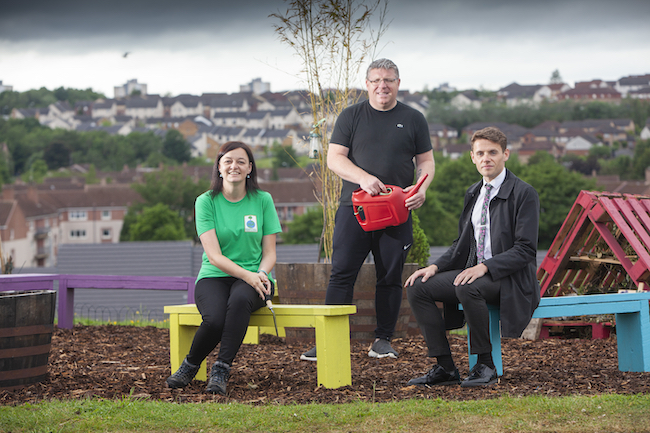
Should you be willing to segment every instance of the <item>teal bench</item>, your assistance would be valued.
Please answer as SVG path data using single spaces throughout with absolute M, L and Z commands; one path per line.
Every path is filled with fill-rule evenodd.
M 650 292 L 631 293 L 551 297 L 542 298 L 538 307 L 533 314 L 533 318 L 546 318 L 609 314 L 615 314 L 619 371 L 642 372 L 650 372 Z M 490 334 L 493 359 L 499 376 L 503 374 L 500 328 L 500 311 L 497 306 L 489 305 L 490 327 Z M 470 368 L 476 364 L 477 356 L 470 353 L 469 362 Z M 468 334 L 468 351 L 470 351 Z

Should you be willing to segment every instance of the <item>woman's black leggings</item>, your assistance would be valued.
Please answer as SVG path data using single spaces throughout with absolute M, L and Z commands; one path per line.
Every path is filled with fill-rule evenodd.
M 231 277 L 222 277 L 220 278 L 203 278 L 196 283 L 195 292 L 195 302 L 200 313 L 203 321 L 196 333 L 189 353 L 187 357 L 188 362 L 194 365 L 199 365 L 221 341 L 217 359 L 231 365 L 244 339 L 248 326 L 251 313 L 265 305 L 254 288 L 242 280 Z

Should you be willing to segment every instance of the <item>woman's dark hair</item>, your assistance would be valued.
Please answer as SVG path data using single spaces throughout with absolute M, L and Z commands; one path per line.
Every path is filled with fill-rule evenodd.
M 252 166 L 252 169 L 249 175 L 246 179 L 246 191 L 255 193 L 260 189 L 258 183 L 256 165 L 252 151 L 248 145 L 238 141 L 229 141 L 222 145 L 217 156 L 213 169 L 211 187 L 213 197 L 222 191 L 223 187 L 223 179 L 220 175 L 218 167 L 221 159 L 226 153 L 239 148 L 244 149 Z

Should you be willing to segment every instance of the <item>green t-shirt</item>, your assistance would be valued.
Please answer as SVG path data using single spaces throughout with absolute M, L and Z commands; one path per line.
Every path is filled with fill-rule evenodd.
M 281 232 L 281 227 L 271 195 L 267 192 L 258 190 L 256 194 L 248 192 L 241 201 L 233 203 L 226 200 L 221 193 L 212 198 L 210 190 L 198 196 L 195 205 L 195 217 L 197 233 L 200 236 L 211 229 L 215 229 L 222 254 L 238 265 L 247 270 L 254 272 L 258 270 L 262 259 L 262 236 Z M 196 281 L 208 277 L 227 277 L 227 274 L 210 263 L 204 251 L 202 261 L 202 265 Z

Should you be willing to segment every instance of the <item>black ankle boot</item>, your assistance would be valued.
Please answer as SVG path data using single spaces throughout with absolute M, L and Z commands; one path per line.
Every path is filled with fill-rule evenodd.
M 188 362 L 186 357 L 182 363 L 178 370 L 172 375 L 165 380 L 169 388 L 183 388 L 189 384 L 199 371 L 200 365 L 193 365 Z
M 226 388 L 227 382 L 229 378 L 230 372 L 230 366 L 222 361 L 216 361 L 212 367 L 210 373 L 210 377 L 208 383 L 206 387 L 206 392 L 212 393 L 216 393 L 226 395 Z

